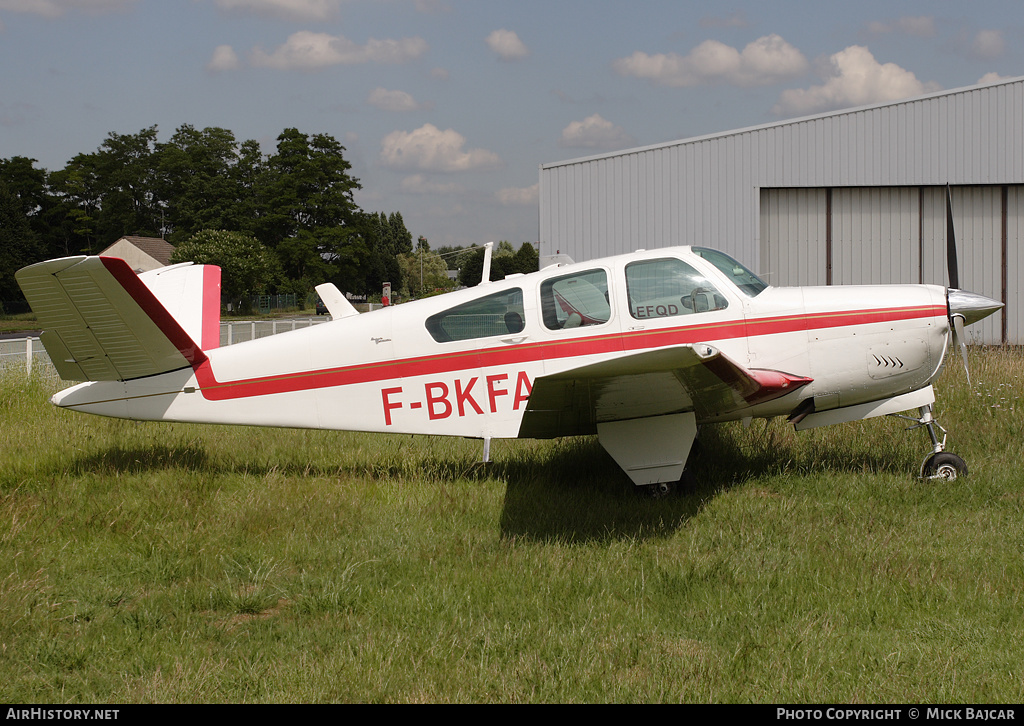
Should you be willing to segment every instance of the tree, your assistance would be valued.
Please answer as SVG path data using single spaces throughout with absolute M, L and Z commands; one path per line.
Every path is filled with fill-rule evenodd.
M 538 269 L 539 261 L 538 253 L 530 242 L 524 242 L 519 251 L 509 255 L 509 250 L 513 249 L 510 243 L 503 241 L 497 245 L 503 254 L 492 254 L 490 280 L 500 280 L 509 274 L 534 272 Z M 459 284 L 468 287 L 475 286 L 481 282 L 484 256 L 484 248 L 475 246 L 470 250 L 475 250 L 472 255 L 465 258 L 458 277 Z
M 277 153 L 269 157 L 259 183 L 263 217 L 260 221 L 260 230 L 265 243 L 274 246 L 282 240 L 295 234 L 301 229 L 311 230 L 341 226 L 352 223 L 358 210 L 353 198 L 354 191 L 362 187 L 357 180 L 347 174 L 351 166 L 343 157 L 344 147 L 329 135 L 319 134 L 310 137 L 293 128 L 285 130 L 278 138 Z
M 40 214 L 49 203 L 47 192 L 47 175 L 45 170 L 35 168 L 36 160 L 19 156 L 15 156 L 5 160 L 0 159 L 0 181 L 6 185 L 9 194 L 13 197 L 21 212 L 30 222 L 34 219 L 38 219 Z
M 354 202 L 353 193 L 362 186 L 348 172 L 352 166 L 343 158 L 344 147 L 327 134 L 307 135 L 289 127 L 278 138 L 277 152 L 269 157 L 255 184 L 259 203 L 255 227 L 256 236 L 280 257 L 285 276 L 295 281 L 325 274 L 323 270 L 313 273 L 320 264 L 315 257 L 336 269 L 325 271 L 331 276 L 364 265 L 368 256 L 362 243 L 362 212 Z
M 157 145 L 156 166 L 161 199 L 166 200 L 164 228 L 170 230 L 169 241 L 176 243 L 203 229 L 228 229 L 252 233 L 255 226 L 253 195 L 256 180 L 262 168 L 262 155 L 252 141 L 240 147 L 231 131 L 220 128 L 206 128 L 200 131 L 187 124 L 179 127 L 168 143 Z
M 110 133 L 96 153 L 76 155 L 65 168 L 68 177 L 77 183 L 63 190 L 66 194 L 80 194 L 80 197 L 71 196 L 72 203 L 91 211 L 90 220 L 94 225 L 93 233 L 105 245 L 124 235 L 138 235 L 159 236 L 163 224 L 162 216 L 163 204 L 157 193 L 157 189 L 154 154 L 158 127 L 152 126 L 133 135 Z
M 429 242 L 423 235 L 417 239 L 416 251 L 399 254 L 398 259 L 402 269 L 402 273 L 405 283 L 402 288 L 402 294 L 414 297 L 421 297 L 432 294 L 437 291 L 446 291 L 451 289 L 453 285 L 449 278 L 447 265 L 443 258 L 436 252 L 431 252 Z
M 511 272 L 527 273 L 539 270 L 539 254 L 536 248 L 530 241 L 522 244 L 519 250 L 517 251 L 511 264 L 512 268 Z
M 22 306 L 26 305 L 21 291 L 14 277 L 14 273 L 20 268 L 38 261 L 41 254 L 41 246 L 24 213 L 24 204 L 17 194 L 13 193 L 4 181 L 0 179 L 0 313 L 22 312 Z
M 242 233 L 220 230 L 202 230 L 176 247 L 171 259 L 172 263 L 191 261 L 200 264 L 212 264 L 222 268 L 222 296 L 236 302 L 248 299 L 251 295 L 265 292 L 276 280 L 278 269 L 276 260 L 257 239 Z
M 383 281 L 390 282 L 394 290 L 407 289 L 404 268 L 399 262 L 399 255 L 412 252 L 412 236 L 405 226 L 402 216 L 399 212 L 394 212 L 389 215 L 382 212 L 368 215 L 365 226 L 368 258 L 366 268 L 365 286 L 367 292 L 375 292 L 381 289 Z
M 58 224 L 66 255 L 71 255 L 72 251 L 90 254 L 101 249 L 98 230 L 101 211 L 101 196 L 99 180 L 91 161 L 79 155 L 63 169 L 50 174 L 50 191 L 54 195 L 56 214 L 60 220 Z

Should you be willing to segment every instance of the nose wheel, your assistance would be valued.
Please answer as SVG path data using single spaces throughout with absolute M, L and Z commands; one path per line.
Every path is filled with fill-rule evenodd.
M 960 456 L 947 452 L 938 452 L 930 455 L 922 465 L 921 478 L 926 479 L 939 479 L 950 481 L 956 480 L 959 476 L 966 476 L 968 472 L 966 463 Z
M 932 444 L 932 452 L 924 461 L 921 468 L 920 479 L 940 479 L 948 481 L 953 481 L 968 474 L 968 468 L 965 461 L 960 457 L 944 450 L 946 441 L 946 432 L 933 417 L 931 404 L 919 408 L 919 418 L 900 416 L 916 423 L 908 428 L 924 427 L 927 431 Z M 941 431 L 941 440 L 938 436 Z

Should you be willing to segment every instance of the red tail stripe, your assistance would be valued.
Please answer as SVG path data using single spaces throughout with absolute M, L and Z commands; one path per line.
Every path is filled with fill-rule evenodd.
M 208 359 L 200 348 L 132 270 L 123 259 L 109 257 L 99 257 L 106 269 L 128 293 L 193 367 L 201 364 Z

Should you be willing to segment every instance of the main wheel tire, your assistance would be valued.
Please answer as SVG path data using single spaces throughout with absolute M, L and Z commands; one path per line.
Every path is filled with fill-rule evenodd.
M 960 457 L 954 454 L 946 452 L 940 452 L 932 455 L 925 461 L 922 467 L 922 478 L 929 479 L 942 479 L 949 482 L 968 475 L 968 468 L 965 461 Z
M 669 482 L 662 482 L 638 487 L 638 489 L 643 496 L 653 499 L 663 499 L 672 497 L 678 495 L 691 494 L 697 489 L 697 479 L 689 469 L 683 471 L 681 478 L 677 481 Z
M 654 484 L 644 485 L 639 489 L 646 498 L 659 500 L 668 498 L 674 495 L 678 489 L 678 482 L 661 482 Z

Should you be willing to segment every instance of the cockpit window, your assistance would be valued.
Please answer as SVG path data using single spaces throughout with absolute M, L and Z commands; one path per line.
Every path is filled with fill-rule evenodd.
M 545 326 L 552 330 L 568 329 L 606 323 L 610 317 L 607 276 L 604 270 L 598 269 L 550 279 L 541 284 L 542 315 Z
M 626 266 L 625 274 L 631 315 L 636 319 L 661 318 L 705 312 L 727 308 L 728 302 L 705 276 L 686 263 L 676 258 L 664 258 L 631 263 Z
M 747 296 L 754 297 L 769 286 L 748 269 L 731 257 L 719 251 L 706 248 L 693 247 L 692 252 L 712 264 L 723 273 Z
M 468 302 L 441 312 L 427 318 L 425 326 L 436 342 L 447 342 L 519 333 L 525 328 L 525 321 L 522 290 L 518 287 Z

